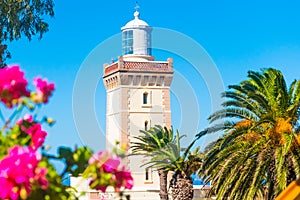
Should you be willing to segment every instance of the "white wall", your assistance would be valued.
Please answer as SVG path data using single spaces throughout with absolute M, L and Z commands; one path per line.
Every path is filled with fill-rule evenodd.
M 119 89 L 115 89 L 107 92 L 107 101 L 106 120 L 106 132 L 107 148 L 110 149 L 114 146 L 116 141 L 120 141 L 120 136 L 121 132 L 120 131 L 122 127 L 120 122 L 121 118 L 121 112 L 120 114 L 121 108 L 120 104 L 121 100 L 121 92 L 120 87 Z
M 158 125 L 165 126 L 165 115 L 163 93 L 163 86 L 140 86 L 140 87 L 129 85 L 124 86 L 118 86 L 111 90 L 107 91 L 107 134 L 107 139 L 112 148 L 116 141 L 121 141 L 121 135 L 125 133 L 129 134 L 129 143 L 134 141 L 133 137 L 139 135 L 141 130 L 145 130 L 145 121 L 148 121 L 148 129 L 152 126 Z M 142 188 L 155 190 L 159 189 L 159 179 L 157 171 L 153 170 L 151 174 L 153 182 L 145 180 L 145 167 L 140 166 L 147 161 L 141 156 L 131 156 L 128 158 L 129 162 L 129 168 L 134 178 L 134 188 L 138 190 Z M 143 95 L 146 91 L 148 94 L 148 103 L 143 105 Z
M 147 38 L 147 30 L 143 29 L 133 29 L 133 51 L 135 55 L 147 55 L 147 48 L 151 48 L 150 46 L 148 47 L 149 44 L 147 40 L 151 38 Z

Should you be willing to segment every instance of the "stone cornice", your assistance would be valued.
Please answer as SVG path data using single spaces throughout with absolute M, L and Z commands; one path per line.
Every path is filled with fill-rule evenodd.
M 118 86 L 141 86 L 148 87 L 152 86 L 165 87 L 169 87 L 172 81 L 174 71 L 173 70 L 173 62 L 170 57 L 167 62 L 155 61 L 124 61 L 123 57 L 119 57 L 118 61 L 110 65 L 104 64 L 104 74 L 103 79 L 106 89 L 110 90 Z
M 142 73 L 149 72 L 160 73 L 164 73 L 168 72 L 169 73 L 173 73 L 173 61 L 170 57 L 167 62 L 157 61 L 125 61 L 122 56 L 120 57 L 119 57 L 118 61 L 109 65 L 108 64 L 104 64 L 104 73 L 103 78 L 104 78 L 114 73 L 119 72 L 129 72 Z

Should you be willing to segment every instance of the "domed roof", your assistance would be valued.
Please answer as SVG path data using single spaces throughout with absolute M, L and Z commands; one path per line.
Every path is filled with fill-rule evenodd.
M 121 28 L 121 30 L 133 28 L 142 28 L 151 27 L 144 21 L 139 19 L 140 13 L 137 11 L 135 11 L 134 16 L 136 18 L 128 22 L 125 26 Z

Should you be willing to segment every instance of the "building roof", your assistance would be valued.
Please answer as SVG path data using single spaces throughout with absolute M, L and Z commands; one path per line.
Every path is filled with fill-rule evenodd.
M 151 27 L 146 22 L 140 19 L 139 18 L 140 14 L 137 10 L 136 12 L 135 10 L 134 15 L 135 18 L 127 23 L 126 25 L 121 28 L 121 30 L 135 28 L 144 28 Z

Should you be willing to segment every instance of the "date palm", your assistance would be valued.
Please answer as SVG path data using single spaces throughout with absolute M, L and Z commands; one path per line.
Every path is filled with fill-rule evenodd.
M 164 169 L 168 171 L 172 171 L 174 173 L 172 178 L 170 181 L 170 188 L 172 200 L 193 200 L 193 184 L 191 176 L 192 174 L 196 173 L 201 166 L 202 162 L 202 155 L 199 151 L 200 147 L 196 148 L 192 153 L 191 149 L 194 144 L 196 140 L 195 140 L 188 146 L 183 153 L 181 148 L 180 139 L 184 136 L 180 136 L 178 131 L 177 131 L 173 141 L 169 143 L 164 147 L 160 149 L 153 155 L 151 160 L 145 164 L 151 167 L 155 167 L 160 169 Z
M 202 167 L 202 171 L 205 175 L 207 181 L 212 181 L 212 192 L 217 193 L 217 199 L 245 200 L 262 199 L 273 200 L 293 180 L 300 175 L 300 139 L 299 132 L 300 96 L 300 80 L 295 80 L 288 88 L 281 72 L 274 69 L 264 69 L 260 72 L 248 71 L 248 79 L 242 82 L 238 85 L 229 86 L 229 90 L 222 95 L 227 100 L 222 104 L 223 109 L 212 114 L 209 118 L 212 126 L 204 131 L 206 134 L 220 131 L 224 131 L 224 135 L 216 141 L 213 147 L 206 153 L 206 157 Z
M 200 148 L 201 147 L 198 147 L 192 152 L 189 150 L 185 152 L 185 153 L 175 160 L 171 161 L 167 169 L 174 172 L 174 174 L 170 182 L 170 186 L 171 194 L 173 200 L 192 200 L 194 195 L 193 185 L 193 181 L 192 180 L 191 175 L 197 173 L 198 169 L 201 167 L 203 159 L 202 153 L 199 152 Z
M 141 155 L 146 157 L 150 159 L 152 159 L 155 154 L 161 149 L 168 145 L 174 138 L 173 130 L 165 127 L 164 128 L 158 125 L 152 127 L 148 130 L 141 130 L 139 136 L 134 137 L 135 141 L 131 143 L 131 148 L 133 155 Z M 168 200 L 167 181 L 167 176 L 168 172 L 169 171 L 164 168 L 158 168 L 157 167 L 160 181 L 160 199 L 163 200 Z

